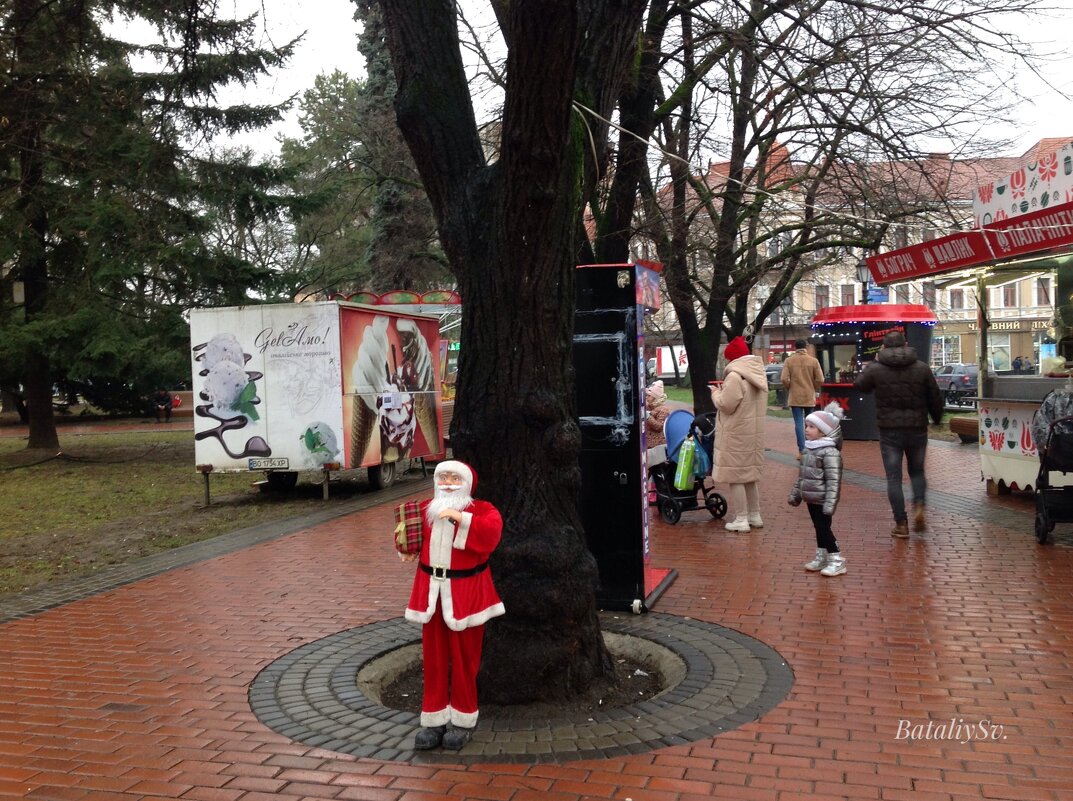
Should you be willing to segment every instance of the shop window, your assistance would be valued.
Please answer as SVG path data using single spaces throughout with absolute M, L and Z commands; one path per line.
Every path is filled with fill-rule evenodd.
M 1050 307 L 1052 304 L 1051 277 L 1038 277 L 1036 281 L 1035 292 L 1035 305 L 1039 307 Z
M 966 308 L 965 303 L 965 289 L 957 288 L 949 290 L 949 305 L 952 310 L 961 310 Z
M 1055 356 L 1056 350 L 1055 338 L 1048 331 L 1036 331 L 1033 336 L 1033 351 L 1031 356 L 1032 364 L 1026 371 L 1030 373 L 1042 373 L 1041 366 L 1042 359 Z
M 1000 334 L 991 332 L 988 338 L 988 351 L 989 369 L 996 372 L 1008 371 L 1012 369 L 1010 334 Z
M 933 337 L 931 361 L 933 367 L 938 367 L 947 364 L 954 364 L 961 363 L 961 335 L 938 335 Z
M 845 383 L 852 382 L 855 374 L 859 368 L 856 357 L 857 351 L 857 344 L 838 344 L 833 346 L 819 349 L 816 355 L 821 364 L 821 369 L 827 381 Z

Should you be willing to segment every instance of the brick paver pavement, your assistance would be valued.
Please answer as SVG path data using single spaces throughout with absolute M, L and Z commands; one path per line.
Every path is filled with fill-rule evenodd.
M 298 744 L 268 729 L 251 713 L 246 691 L 259 670 L 296 648 L 325 636 L 399 615 L 408 594 L 410 567 L 399 564 L 387 544 L 391 506 L 377 506 L 0 625 L 0 797 L 71 800 L 157 798 L 233 801 L 314 798 L 420 801 L 461 798 L 512 801 L 763 799 L 1073 799 L 1073 641 L 1073 548 L 1034 543 L 1030 498 L 987 498 L 973 448 L 935 442 L 928 452 L 932 488 L 928 534 L 893 541 L 876 444 L 846 443 L 846 488 L 834 523 L 850 572 L 830 580 L 800 569 L 814 547 L 807 512 L 784 504 L 795 470 L 792 424 L 771 419 L 762 533 L 730 534 L 703 512 L 686 513 L 679 525 L 653 528 L 653 562 L 680 572 L 656 607 L 657 612 L 717 623 L 756 638 L 785 656 L 796 677 L 787 699 L 759 719 L 709 739 L 622 758 L 530 765 L 435 765 L 358 759 Z

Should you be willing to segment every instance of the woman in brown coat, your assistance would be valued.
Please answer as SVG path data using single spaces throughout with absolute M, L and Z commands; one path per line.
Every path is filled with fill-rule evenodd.
M 727 362 L 721 387 L 712 388 L 712 400 L 717 411 L 713 479 L 729 483 L 730 505 L 737 516 L 725 525 L 728 531 L 748 532 L 752 528 L 763 528 L 763 522 L 760 516 L 758 482 L 764 469 L 764 439 L 768 392 L 766 375 L 759 358 L 750 354 L 744 338 L 736 337 L 727 344 L 724 353 Z

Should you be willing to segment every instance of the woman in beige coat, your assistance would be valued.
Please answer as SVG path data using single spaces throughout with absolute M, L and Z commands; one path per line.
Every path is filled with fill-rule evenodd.
M 744 338 L 736 337 L 726 345 L 724 356 L 727 361 L 722 385 L 712 389 L 712 400 L 717 411 L 713 479 L 729 483 L 730 506 L 737 516 L 725 525 L 728 531 L 748 532 L 752 528 L 763 528 L 763 522 L 760 515 L 758 483 L 764 467 L 764 439 L 768 392 L 766 375 L 759 358 L 750 354 Z

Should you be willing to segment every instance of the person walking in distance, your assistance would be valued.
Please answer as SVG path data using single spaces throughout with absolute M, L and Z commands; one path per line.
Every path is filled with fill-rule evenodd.
M 788 402 L 793 416 L 798 453 L 798 459 L 802 459 L 805 449 L 805 416 L 816 407 L 816 396 L 822 385 L 824 378 L 819 361 L 806 350 L 806 340 L 798 339 L 794 342 L 795 352 L 787 358 L 781 372 L 780 381 L 783 386 L 788 388 Z
M 791 490 L 788 501 L 791 506 L 798 506 L 804 499 L 815 529 L 817 549 L 812 560 L 803 564 L 806 570 L 830 577 L 845 574 L 846 563 L 832 530 L 832 518 L 839 500 L 842 471 L 841 449 L 843 440 L 840 426 L 842 411 L 837 402 L 832 402 L 824 410 L 811 413 L 805 419 L 805 450 L 802 456 L 798 477 Z
M 711 395 L 717 414 L 715 438 L 713 480 L 727 482 L 730 486 L 730 504 L 737 516 L 725 525 L 727 531 L 744 532 L 763 527 L 759 506 L 758 482 L 764 470 L 764 438 L 768 393 L 767 381 L 761 360 L 751 353 L 745 340 L 740 336 L 732 339 L 725 347 L 724 356 L 727 362 L 722 385 L 712 389 Z
M 897 538 L 908 538 L 909 532 L 902 482 L 902 462 L 904 457 L 912 489 L 913 503 L 913 530 L 919 532 L 926 531 L 926 486 L 925 465 L 929 416 L 937 424 L 941 421 L 943 410 L 942 396 L 932 371 L 907 344 L 903 332 L 895 331 L 887 334 L 874 361 L 865 368 L 853 384 L 858 391 L 874 394 L 881 455 L 887 480 L 887 493 L 895 524 L 890 534 Z

